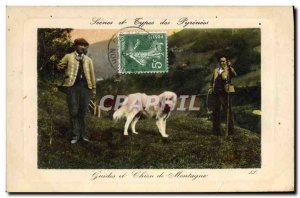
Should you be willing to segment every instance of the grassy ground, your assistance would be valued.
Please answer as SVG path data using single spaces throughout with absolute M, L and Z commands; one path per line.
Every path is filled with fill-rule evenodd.
M 124 123 L 126 121 L 113 122 L 110 115 L 103 115 L 100 119 L 88 114 L 87 121 L 87 125 L 91 135 L 92 143 L 87 143 L 81 142 L 72 146 L 69 142 L 69 122 L 67 106 L 65 100 L 65 95 L 61 92 L 53 92 L 44 87 L 39 87 L 38 144 L 38 168 L 64 169 L 69 168 L 76 169 L 125 168 L 238 168 L 249 168 L 260 167 L 260 135 L 238 127 L 234 136 L 224 137 L 218 137 L 211 135 L 211 122 L 202 118 L 198 118 L 183 112 L 173 113 L 167 123 L 167 131 L 169 138 L 163 139 L 158 132 L 155 124 L 155 120 L 149 119 L 144 119 L 138 122 L 136 127 L 139 135 L 131 134 L 127 137 L 122 135 Z

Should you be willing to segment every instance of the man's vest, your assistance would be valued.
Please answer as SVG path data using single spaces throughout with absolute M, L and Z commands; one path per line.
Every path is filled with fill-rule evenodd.
M 229 86 L 228 86 L 227 82 L 228 78 L 228 73 L 225 69 L 220 75 L 219 72 L 219 68 L 215 68 L 217 69 L 214 69 L 211 79 L 209 87 L 209 89 L 211 89 L 215 90 L 216 85 L 216 81 L 218 83 L 217 87 L 219 88 L 221 85 L 223 81 L 224 85 L 223 83 L 224 91 L 226 86 L 231 87 Z M 231 72 L 230 73 L 231 77 L 235 77 L 236 75 L 236 73 L 233 67 L 229 67 L 231 68 Z

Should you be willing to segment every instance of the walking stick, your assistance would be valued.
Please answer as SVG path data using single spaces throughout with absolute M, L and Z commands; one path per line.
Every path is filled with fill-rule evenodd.
M 227 113 L 226 111 L 227 115 L 226 117 L 227 119 L 227 124 L 225 136 L 228 136 L 229 134 L 229 120 L 230 114 L 229 110 L 230 106 L 230 89 L 229 91 L 230 87 L 230 67 L 226 68 L 228 69 L 227 84 L 228 82 L 227 93 Z
M 230 114 L 229 110 L 230 102 L 229 104 L 230 96 L 229 92 L 228 91 L 227 101 L 228 99 L 227 104 L 227 127 L 225 136 L 228 136 L 229 134 L 229 115 L 230 117 L 229 113 Z

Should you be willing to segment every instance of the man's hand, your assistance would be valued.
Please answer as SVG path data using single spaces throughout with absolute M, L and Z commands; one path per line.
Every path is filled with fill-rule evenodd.
M 232 66 L 231 61 L 228 60 L 227 62 L 227 66 L 230 68 Z
M 229 66 L 225 66 L 224 69 L 227 73 L 230 69 L 230 67 Z
M 213 90 L 214 89 L 210 88 L 208 90 L 208 94 L 212 94 Z
M 92 100 L 95 100 L 96 98 L 96 89 L 93 89 L 92 92 Z
M 228 60 L 226 66 L 224 68 L 225 71 L 228 72 L 231 70 L 231 61 Z
M 57 69 L 60 70 L 64 69 L 65 65 L 61 64 L 58 64 L 60 65 L 57 65 Z

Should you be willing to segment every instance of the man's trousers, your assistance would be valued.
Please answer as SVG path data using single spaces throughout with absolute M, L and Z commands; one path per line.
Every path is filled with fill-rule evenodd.
M 69 111 L 71 126 L 71 138 L 75 140 L 79 140 L 81 138 L 85 138 L 89 139 L 87 131 L 86 133 L 85 119 L 86 113 L 88 109 L 88 107 L 92 94 L 92 90 L 89 89 L 86 84 L 78 84 L 80 85 L 76 85 L 67 88 L 67 100 Z
M 229 124 L 225 127 L 228 127 L 228 135 L 230 135 L 234 133 L 234 125 L 232 112 L 231 105 L 231 101 L 230 94 L 228 98 L 228 93 L 223 90 L 215 90 L 213 93 L 213 131 L 214 135 L 222 135 L 221 132 L 220 126 L 221 120 L 221 106 L 222 108 L 226 118 L 226 124 Z M 228 104 L 228 100 L 229 98 L 229 102 Z M 228 112 L 227 110 L 228 108 Z

